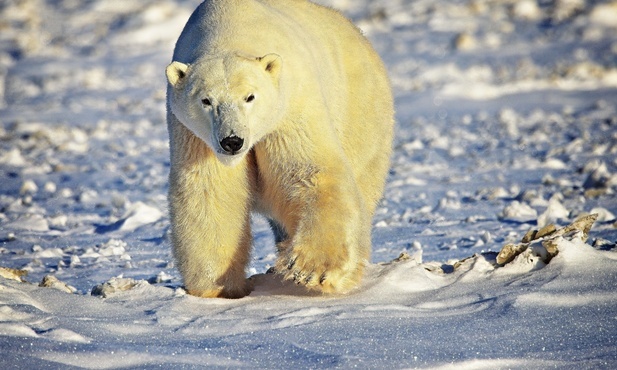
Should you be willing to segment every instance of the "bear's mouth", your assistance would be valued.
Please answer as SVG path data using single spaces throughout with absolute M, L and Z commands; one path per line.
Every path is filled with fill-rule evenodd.
M 249 151 L 245 150 L 242 150 L 234 152 L 227 152 L 221 149 L 215 151 L 216 155 L 219 162 L 226 166 L 232 167 L 236 165 L 241 162 L 245 155 Z
M 237 151 L 228 152 L 222 149 L 218 149 L 217 152 L 219 154 L 228 157 L 233 157 L 242 154 L 244 151 L 241 150 Z

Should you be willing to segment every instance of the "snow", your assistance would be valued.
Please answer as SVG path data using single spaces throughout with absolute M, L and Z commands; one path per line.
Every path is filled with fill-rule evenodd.
M 350 17 L 374 44 L 388 67 L 396 100 L 397 126 L 390 178 L 374 220 L 372 260 L 359 290 L 345 296 L 320 296 L 266 272 L 275 262 L 274 239 L 262 217 L 253 219 L 254 250 L 248 272 L 256 289 L 240 300 L 196 299 L 184 291 L 170 251 L 166 197 L 169 165 L 165 110 L 165 70 L 178 34 L 199 0 L 91 1 L 7 0 L 0 7 L 0 353 L 0 368 L 119 368 L 184 367 L 322 368 L 326 367 L 472 369 L 519 368 L 617 368 L 617 103 L 617 5 L 614 1 L 400 0 L 322 0 Z M 544 234 L 553 223 L 558 229 L 588 214 L 599 214 L 588 235 L 576 230 L 561 234 Z M 516 253 L 503 265 L 497 264 L 498 254 L 506 244 Z M 528 235 L 544 235 L 527 241 Z

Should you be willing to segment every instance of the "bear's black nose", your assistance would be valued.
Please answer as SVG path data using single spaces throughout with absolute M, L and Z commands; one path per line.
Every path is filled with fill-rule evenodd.
M 230 154 L 234 154 L 240 150 L 242 148 L 244 141 L 243 139 L 234 135 L 231 135 L 221 140 L 220 143 L 221 146 L 224 151 Z

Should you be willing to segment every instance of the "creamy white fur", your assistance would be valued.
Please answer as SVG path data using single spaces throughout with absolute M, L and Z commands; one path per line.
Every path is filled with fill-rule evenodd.
M 172 64 L 167 68 L 168 86 L 168 121 L 171 151 L 170 191 L 169 195 L 173 250 L 188 293 L 205 297 L 242 297 L 251 291 L 244 271 L 249 257 L 251 241 L 249 215 L 251 211 L 261 212 L 282 226 L 289 237 L 277 245 L 280 254 L 276 267 L 285 277 L 324 292 L 346 292 L 358 284 L 370 252 L 370 232 L 372 215 L 382 192 L 388 168 L 393 126 L 393 109 L 391 93 L 383 64 L 368 42 L 352 24 L 337 12 L 303 0 L 210 0 L 201 4 L 190 18 L 177 43 Z M 223 153 L 219 141 L 232 134 L 244 139 L 243 148 L 233 155 Z

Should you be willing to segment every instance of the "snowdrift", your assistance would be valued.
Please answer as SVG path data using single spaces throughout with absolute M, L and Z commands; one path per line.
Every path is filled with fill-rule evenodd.
M 199 299 L 185 295 L 169 249 L 166 193 L 169 157 L 165 112 L 165 67 L 170 61 L 174 42 L 199 0 L 99 1 L 5 0 L 0 6 L 0 267 L 0 368 L 198 368 L 209 367 L 292 368 L 434 368 L 438 369 L 559 368 L 617 368 L 617 196 L 617 22 L 615 1 L 405 0 L 322 0 L 350 17 L 371 40 L 387 65 L 396 101 L 396 137 L 390 175 L 374 221 L 372 258 L 362 287 L 352 294 L 333 298 L 310 294 L 268 272 L 276 260 L 274 241 L 265 219 L 253 219 L 253 253 L 248 272 L 257 286 L 250 296 L 239 300 Z M 567 226 L 596 213 L 593 228 Z

